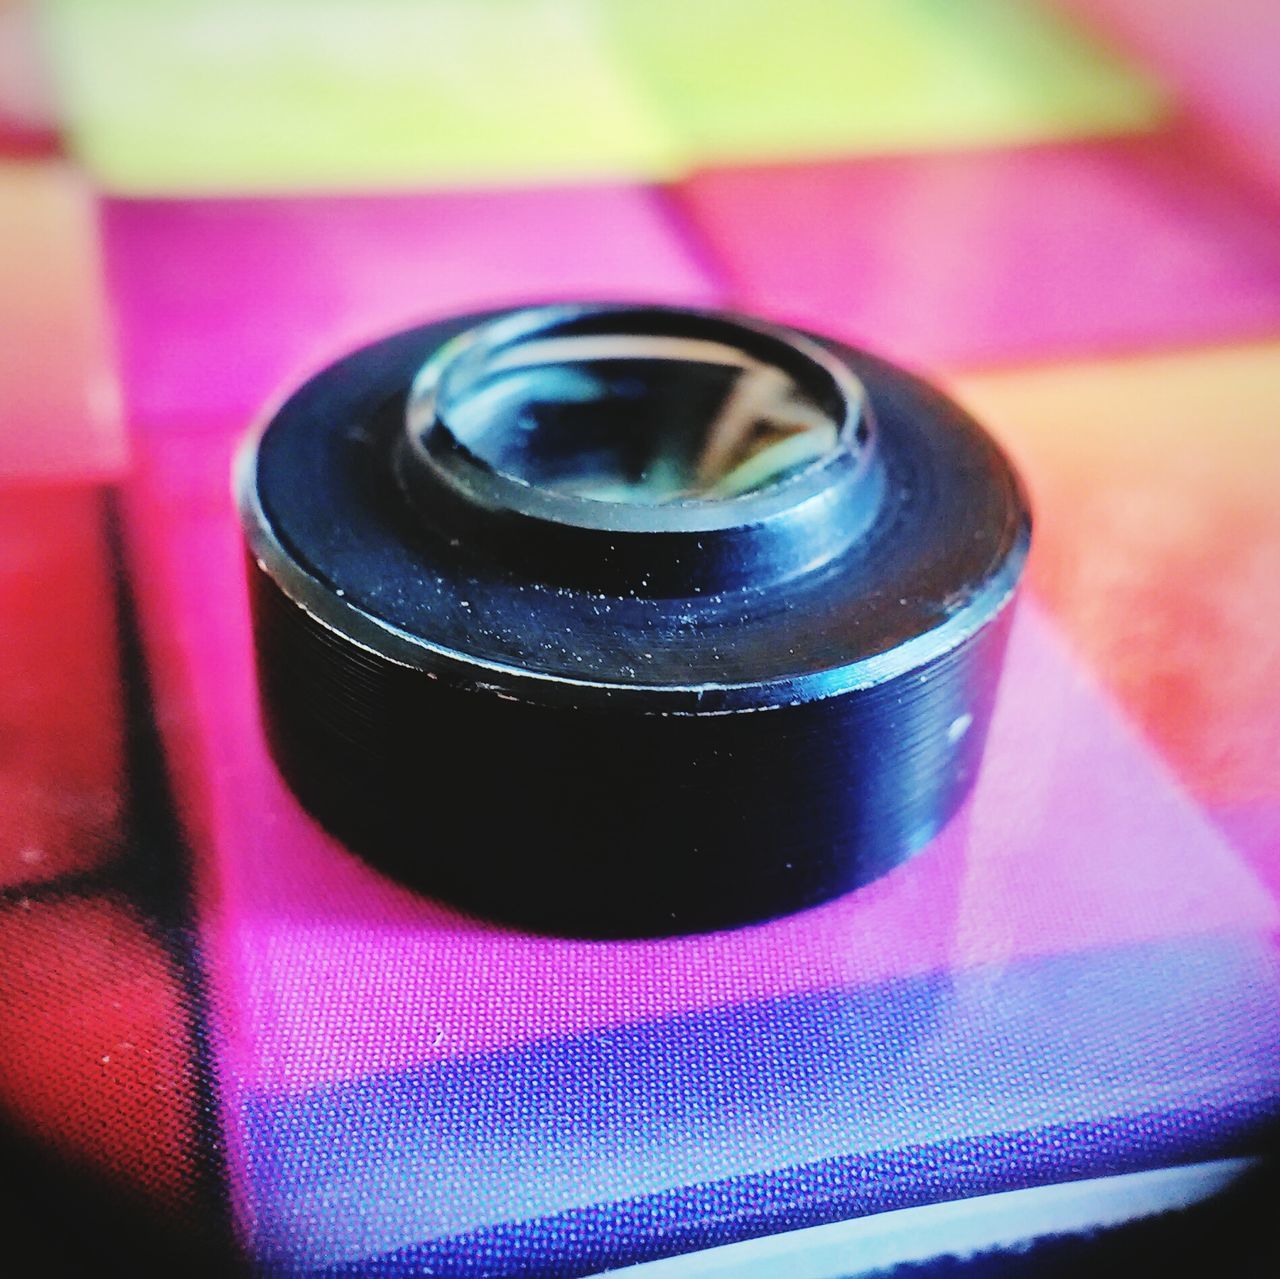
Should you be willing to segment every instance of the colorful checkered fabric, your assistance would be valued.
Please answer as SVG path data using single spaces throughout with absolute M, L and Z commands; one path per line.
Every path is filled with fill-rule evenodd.
M 223 1272 L 238 1260 L 260 1274 L 578 1276 L 924 1205 L 1251 1156 L 1280 1110 L 1280 512 L 1280 96 L 1273 87 L 1277 10 L 1260 4 L 864 0 L 390 0 L 257 4 L 186 0 L 53 0 L 40 14 L 5 0 L 1 15 L 0 172 L 0 363 L 0 1140 L 22 1163 L 29 1202 L 70 1204 L 66 1252 L 85 1267 Z M 1027 475 L 1039 522 L 981 780 L 966 807 L 922 856 L 857 894 L 790 918 L 730 933 L 655 941 L 594 943 L 520 934 L 416 895 L 358 861 L 303 814 L 268 761 L 256 710 L 241 548 L 227 480 L 234 444 L 279 394 L 336 353 L 401 325 L 488 304 L 587 296 L 740 306 L 866 344 L 937 375 L 999 435 Z

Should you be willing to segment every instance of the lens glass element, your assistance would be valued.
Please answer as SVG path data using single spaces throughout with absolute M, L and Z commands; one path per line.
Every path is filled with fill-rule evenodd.
M 483 464 L 516 480 L 553 492 L 603 501 L 657 506 L 676 501 L 717 501 L 759 491 L 836 448 L 838 424 L 786 371 L 726 342 L 671 335 L 619 331 L 549 336 L 533 335 L 493 350 L 467 352 L 442 382 L 438 407 L 456 438 Z

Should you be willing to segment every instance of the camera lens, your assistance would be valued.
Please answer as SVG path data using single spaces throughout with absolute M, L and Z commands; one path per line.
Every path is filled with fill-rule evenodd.
M 859 350 L 739 316 L 675 308 L 583 304 L 525 308 L 427 325 L 358 351 L 302 386 L 242 454 L 237 488 L 246 532 L 264 727 L 280 770 L 309 810 L 353 849 L 391 874 L 471 910 L 539 928 L 583 934 L 635 935 L 729 926 L 808 906 L 871 880 L 920 848 L 957 809 L 978 767 L 1030 523 L 1023 491 L 1004 456 L 975 423 L 923 382 Z

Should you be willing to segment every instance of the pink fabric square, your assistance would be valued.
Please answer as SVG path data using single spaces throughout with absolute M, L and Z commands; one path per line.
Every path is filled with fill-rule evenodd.
M 1280 195 L 1280 93 L 1277 89 L 1277 51 L 1280 47 L 1280 6 L 1273 0 L 1237 0 L 1226 6 L 1215 0 L 1067 0 L 1079 16 L 1145 64 L 1163 73 L 1198 121 L 1215 131 L 1237 159 L 1269 184 Z
M 637 186 L 598 186 L 416 195 L 104 202 L 102 217 L 127 406 L 133 423 L 249 423 L 268 401 L 332 358 L 400 327 L 469 309 L 546 298 L 596 297 L 711 302 L 717 293 L 656 194 Z
M 1025 602 L 1017 622 L 984 771 L 970 805 L 922 856 L 863 891 L 798 916 L 731 933 L 635 943 L 597 943 L 530 936 L 458 914 L 387 879 L 328 838 L 298 807 L 266 755 L 257 716 L 241 549 L 227 495 L 228 433 L 145 432 L 131 504 L 131 538 L 145 631 L 180 798 L 198 853 L 201 913 L 229 1106 L 246 1090 L 283 1092 L 591 1029 L 804 990 L 815 990 L 1229 928 L 1270 927 L 1277 910 L 1264 888 L 1190 802 L 1158 759 L 1065 648 L 1033 600 Z
M 1162 138 L 960 154 L 943 154 L 706 172 L 685 182 L 679 197 L 724 269 L 732 302 L 831 332 L 912 364 L 956 366 L 1226 338 L 1274 331 L 1280 323 L 1280 223 L 1272 210 L 1200 156 Z

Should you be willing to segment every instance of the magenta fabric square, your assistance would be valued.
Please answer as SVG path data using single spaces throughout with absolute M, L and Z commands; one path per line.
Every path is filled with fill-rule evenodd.
M 715 170 L 695 176 L 679 189 L 682 203 L 723 266 L 732 302 L 828 332 L 920 366 L 964 366 L 1228 338 L 1271 331 L 1280 321 L 1280 234 L 1274 210 L 1170 137 L 980 153 L 920 155 L 805 165 Z
M 701 304 L 715 300 L 716 292 L 656 194 L 638 186 L 600 186 L 413 195 L 103 202 L 102 219 L 127 410 L 133 423 L 248 423 L 268 403 L 334 357 L 409 324 L 472 309 L 559 297 L 637 298 Z

